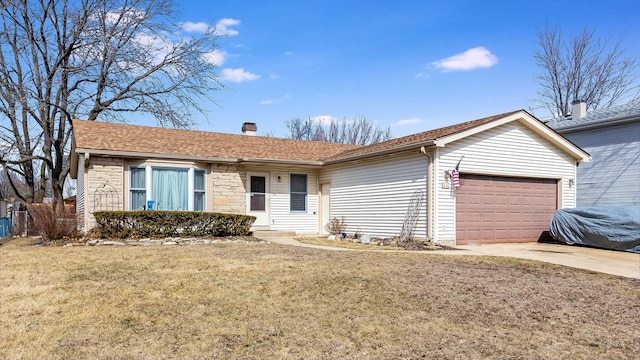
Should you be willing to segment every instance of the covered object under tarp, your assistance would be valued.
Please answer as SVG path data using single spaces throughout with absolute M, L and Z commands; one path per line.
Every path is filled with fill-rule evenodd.
M 555 212 L 550 224 L 550 233 L 555 239 L 568 244 L 578 244 L 602 248 L 640 253 L 640 206 L 608 206 L 606 207 L 587 207 L 568 209 L 560 209 Z

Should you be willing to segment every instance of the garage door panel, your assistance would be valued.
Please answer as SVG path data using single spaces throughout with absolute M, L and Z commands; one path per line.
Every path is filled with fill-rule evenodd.
M 543 231 L 547 231 L 549 222 L 555 211 L 557 202 L 557 181 L 550 179 L 528 179 L 471 175 L 461 174 L 461 186 L 456 192 L 456 235 L 458 244 L 472 243 L 537 241 Z

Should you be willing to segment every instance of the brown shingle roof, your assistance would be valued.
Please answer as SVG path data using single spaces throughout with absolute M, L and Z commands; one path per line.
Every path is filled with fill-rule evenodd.
M 511 115 L 523 110 L 518 110 L 411 135 L 367 146 L 359 146 L 268 137 L 229 134 L 142 126 L 78 120 L 73 121 L 75 146 L 80 149 L 111 151 L 127 153 L 137 153 L 206 158 L 250 159 L 305 162 L 335 161 L 412 146 L 416 146 L 470 129 Z
M 75 145 L 79 149 L 111 151 L 131 153 L 140 153 L 192 157 L 237 159 L 244 158 L 267 160 L 296 161 L 303 162 L 317 162 L 347 150 L 358 148 L 356 146 L 313 141 L 305 141 L 279 138 L 229 134 L 142 126 L 91 121 L 74 120 L 73 125 Z
M 518 110 L 462 123 L 449 126 L 406 136 L 371 145 L 348 150 L 327 158 L 324 160 L 337 160 L 371 153 L 375 153 L 413 145 L 417 146 L 424 143 L 461 132 L 503 118 L 521 111 L 522 110 Z

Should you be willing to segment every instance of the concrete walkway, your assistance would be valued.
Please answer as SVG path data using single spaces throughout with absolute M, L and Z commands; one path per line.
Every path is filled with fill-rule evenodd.
M 519 258 L 545 262 L 625 277 L 640 279 L 640 254 L 625 252 L 559 244 L 539 243 L 510 243 L 504 244 L 462 245 L 455 247 L 459 250 L 410 251 L 414 253 L 425 253 L 433 255 L 454 255 L 497 256 Z M 377 251 L 390 252 L 390 250 L 357 250 L 328 246 L 309 244 L 303 243 L 294 239 L 295 234 L 287 232 L 278 232 L 262 231 L 253 235 L 259 238 L 277 244 L 310 248 L 333 251 Z

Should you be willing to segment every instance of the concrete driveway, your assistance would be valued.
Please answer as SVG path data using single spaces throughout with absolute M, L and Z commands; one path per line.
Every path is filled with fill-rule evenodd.
M 609 274 L 640 279 L 640 254 L 625 252 L 592 248 L 562 244 L 542 243 L 506 243 L 504 244 L 462 245 L 456 246 L 456 250 L 448 250 L 426 251 L 425 253 L 436 255 L 468 255 L 501 256 L 534 260 L 540 261 Z M 256 237 L 276 244 L 295 246 L 300 246 L 325 250 L 340 251 L 355 251 L 350 249 L 328 246 L 307 244 L 297 241 L 295 232 L 277 231 L 261 231 L 253 233 Z M 358 251 L 379 251 L 390 252 L 394 250 L 372 250 L 354 250 Z
M 534 260 L 541 261 L 615 275 L 640 279 L 640 254 L 618 251 L 608 250 L 561 244 L 539 243 L 512 243 L 506 244 L 461 245 L 456 247 L 479 255 L 502 256 Z

